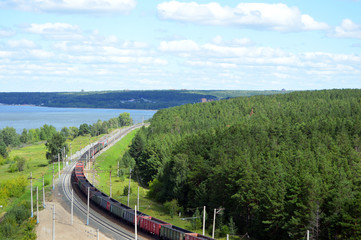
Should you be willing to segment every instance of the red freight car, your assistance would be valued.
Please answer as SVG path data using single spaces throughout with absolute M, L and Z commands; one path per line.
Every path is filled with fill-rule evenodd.
M 170 224 L 165 222 L 150 216 L 141 216 L 140 219 L 139 225 L 140 229 L 142 229 L 148 232 L 157 236 L 161 235 L 160 234 L 160 232 L 161 226 L 166 225 L 172 225 Z
M 200 234 L 198 233 L 186 233 L 185 236 L 185 240 L 214 240 L 214 239 Z

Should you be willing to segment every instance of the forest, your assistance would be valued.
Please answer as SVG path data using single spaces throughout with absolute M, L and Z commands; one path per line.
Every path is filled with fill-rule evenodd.
M 216 100 L 222 98 L 241 96 L 248 96 L 262 94 L 264 95 L 280 93 L 283 91 L 198 91 L 176 90 L 159 90 L 137 91 L 123 90 L 125 91 L 108 91 L 86 92 L 0 92 L 0 103 L 12 105 L 12 104 L 21 105 L 32 105 L 52 107 L 67 107 L 90 108 L 112 108 L 135 109 L 160 109 L 192 103 L 197 103 L 202 101 L 202 97 L 208 100 Z
M 231 221 L 235 223 L 236 234 L 241 235 L 247 234 L 253 239 L 305 239 L 306 231 L 310 231 L 311 239 L 361 239 L 361 90 L 350 89 L 336 90 L 305 91 L 263 96 L 241 97 L 205 103 L 191 104 L 160 110 L 152 118 L 150 127 L 141 129 L 134 139 L 129 150 L 129 155 L 136 160 L 135 176 L 142 185 L 149 187 L 149 196 L 161 203 L 176 200 L 186 213 L 191 214 L 195 210 L 206 206 L 208 215 L 213 216 L 213 209 L 224 208 L 223 215 L 217 215 L 217 237 L 221 236 L 220 230 Z M 214 217 L 208 217 L 207 222 L 209 226 Z

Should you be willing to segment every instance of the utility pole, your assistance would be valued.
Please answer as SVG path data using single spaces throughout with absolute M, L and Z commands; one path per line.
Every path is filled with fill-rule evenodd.
M 33 217 L 33 191 L 32 178 L 33 180 L 32 175 L 32 171 L 30 174 L 30 178 L 31 192 L 31 217 Z
M 118 160 L 117 167 L 117 175 L 119 178 L 119 162 Z
M 224 211 L 224 208 L 220 208 L 218 209 L 214 209 L 214 214 L 213 227 L 212 234 L 212 238 L 214 238 L 215 228 L 215 224 L 216 214 L 219 214 L 223 209 Z
M 43 208 L 45 208 L 45 194 L 44 181 L 44 174 L 43 176 L 43 180 L 42 178 L 43 182 Z
M 137 200 L 137 205 L 139 209 L 139 185 L 138 187 Z
M 71 201 L 71 225 L 73 225 L 73 196 L 74 198 L 73 194 L 73 190 L 72 188 Z
M 307 230 L 307 240 L 309 240 L 309 230 Z
M 64 165 L 65 151 L 65 146 L 62 153 L 62 162 L 63 164 L 62 169 L 63 169 L 65 165 Z
M 55 205 L 53 205 L 53 218 L 52 233 L 52 240 L 55 240 Z
M 72 162 L 72 145 L 70 143 L 70 162 Z
M 110 171 L 110 191 L 109 189 L 110 193 L 109 196 L 112 197 L 112 190 L 111 177 L 111 168 Z
M 59 152 L 57 156 L 58 164 L 58 176 L 60 179 L 60 156 Z
M 53 174 L 52 181 L 52 187 L 53 191 L 55 188 L 54 178 L 54 174 L 55 168 L 54 170 L 55 166 L 54 168 L 55 163 L 55 159 L 53 159 L 53 172 L 52 176 Z
M 37 206 L 37 214 L 36 212 L 37 216 L 37 224 L 39 224 L 39 208 L 38 203 L 39 199 L 38 194 L 38 185 L 36 188 L 37 196 L 36 194 Z
M 129 179 L 128 194 L 128 203 L 127 201 L 128 204 L 127 205 L 129 206 L 130 195 L 130 191 L 131 179 L 131 168 L 130 170 Z
M 99 240 L 99 229 L 96 229 L 97 235 L 97 240 Z
M 89 225 L 89 199 L 90 191 L 90 187 L 88 187 L 87 203 L 87 224 L 85 225 Z
M 137 205 L 135 205 L 135 223 L 134 221 L 135 229 L 135 240 L 137 240 Z
M 89 166 L 90 162 L 91 154 L 90 152 L 91 148 L 91 141 L 89 137 L 89 148 L 88 152 L 89 156 L 88 159 L 88 170 L 90 170 L 90 164 Z
M 92 183 L 94 187 L 95 185 L 95 165 L 93 161 L 93 172 L 92 170 L 93 176 L 93 180 Z
M 204 206 L 203 211 L 203 235 L 205 235 L 205 222 L 206 210 L 206 206 Z

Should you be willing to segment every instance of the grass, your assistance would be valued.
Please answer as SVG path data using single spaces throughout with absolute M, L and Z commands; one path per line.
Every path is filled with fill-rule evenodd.
M 38 143 L 19 148 L 15 148 L 11 150 L 7 163 L 0 165 L 0 185 L 6 181 L 11 179 L 15 179 L 19 177 L 24 177 L 29 178 L 31 172 L 34 179 L 33 182 L 34 189 L 37 185 L 41 191 L 42 187 L 42 177 L 44 176 L 47 193 L 48 196 L 51 190 L 52 176 L 52 164 L 49 164 L 45 156 L 46 152 L 45 142 L 40 142 Z M 72 152 L 74 153 L 89 144 L 89 141 L 94 142 L 105 135 L 101 135 L 96 137 L 90 137 L 90 135 L 85 136 L 80 136 L 71 141 L 72 140 L 66 140 L 69 145 L 71 144 Z M 29 181 L 29 185 L 24 193 L 21 197 L 8 199 L 7 205 L 0 208 L 0 217 L 2 216 L 10 209 L 16 204 L 22 201 L 30 198 L 30 179 Z M 17 156 L 25 158 L 25 167 L 24 171 L 9 172 L 9 168 L 11 164 L 12 159 Z M 58 167 L 56 163 L 55 168 L 55 173 L 59 172 L 58 171 Z M 59 174 L 55 174 L 55 178 L 57 178 Z M 62 169 L 62 162 L 61 167 Z

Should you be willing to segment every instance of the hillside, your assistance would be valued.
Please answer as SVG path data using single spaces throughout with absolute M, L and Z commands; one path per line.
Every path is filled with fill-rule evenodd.
M 240 96 L 265 95 L 279 93 L 282 91 L 198 91 L 176 90 L 158 90 L 150 91 L 109 91 L 87 92 L 0 92 L 0 103 L 5 104 L 17 104 L 24 105 L 24 104 L 41 106 L 56 107 L 68 107 L 91 108 L 112 108 L 135 109 L 160 109 L 192 103 L 200 103 L 203 97 L 209 101 L 225 98 Z
M 361 156 L 361 90 L 326 90 L 298 92 L 278 95 L 245 97 L 176 107 L 159 111 L 154 115 L 149 128 L 143 128 L 135 138 L 129 152 L 137 163 L 136 171 L 141 184 L 149 185 L 151 197 L 162 203 L 176 198 L 186 211 L 204 206 L 211 211 L 215 208 L 224 207 L 224 215 L 218 215 L 218 234 L 230 226 L 231 217 L 235 222 L 240 235 L 247 233 L 254 239 L 303 239 L 307 230 L 310 230 L 312 239 L 357 239 L 361 234 Z

